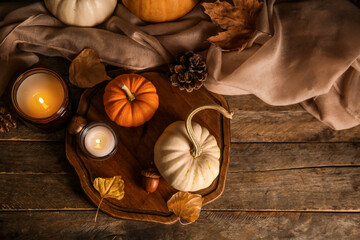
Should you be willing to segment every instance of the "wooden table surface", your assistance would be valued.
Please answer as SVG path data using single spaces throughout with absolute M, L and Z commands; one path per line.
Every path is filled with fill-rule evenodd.
M 31 130 L 18 120 L 18 128 L 0 136 L 0 239 L 360 239 L 360 127 L 342 131 L 334 131 L 317 120 L 297 105 L 278 107 L 270 106 L 253 96 L 226 96 L 229 106 L 235 113 L 234 118 L 231 122 L 231 151 L 230 164 L 224 192 L 220 198 L 204 207 L 198 220 L 191 225 L 183 226 L 178 223 L 170 225 L 120 220 L 100 212 L 97 223 L 93 222 L 97 206 L 92 205 L 81 189 L 77 176 L 65 157 L 64 140 L 64 129 L 53 133 L 41 133 Z M 62 59 L 42 57 L 38 66 L 49 67 L 60 73 L 67 79 L 69 63 Z M 73 102 L 77 101 L 81 91 L 72 87 Z
M 200 217 L 195 223 L 185 226 L 179 224 L 169 225 L 121 220 L 109 216 L 103 213 L 99 214 L 97 223 L 94 222 L 96 207 L 87 199 L 80 186 L 77 176 L 65 157 L 64 140 L 64 129 L 53 133 L 41 133 L 32 130 L 20 122 L 18 128 L 6 134 L 0 134 L 0 239 L 205 239 L 354 239 L 360 239 L 360 127 L 342 131 L 334 131 L 317 120 L 297 105 L 281 107 L 270 106 L 253 96 L 226 96 L 230 108 L 236 113 L 231 121 L 231 151 L 230 164 L 224 193 L 219 199 L 203 207 Z M 59 58 L 42 57 L 38 66 L 49 67 L 62 74 L 67 80 L 69 63 Z M 71 87 L 74 103 L 82 91 Z

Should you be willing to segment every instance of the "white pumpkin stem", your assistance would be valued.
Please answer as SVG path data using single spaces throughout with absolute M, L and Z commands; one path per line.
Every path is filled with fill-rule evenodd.
M 191 121 L 194 115 L 200 111 L 207 109 L 212 109 L 217 111 L 223 115 L 227 118 L 232 119 L 232 117 L 234 113 L 233 112 L 229 112 L 224 108 L 219 105 L 215 104 L 205 104 L 207 105 L 202 105 L 193 109 L 188 115 L 186 119 L 185 124 L 186 130 L 192 143 L 193 143 L 193 148 L 191 149 L 191 153 L 194 158 L 200 156 L 202 151 L 201 147 L 199 143 L 195 138 L 194 133 L 192 126 Z
M 121 88 L 125 93 L 126 94 L 129 101 L 131 102 L 135 100 L 135 96 L 124 83 L 121 87 Z

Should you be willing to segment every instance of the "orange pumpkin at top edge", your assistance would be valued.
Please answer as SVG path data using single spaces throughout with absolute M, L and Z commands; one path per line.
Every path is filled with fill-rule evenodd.
M 125 6 L 127 8 L 136 16 L 145 21 L 150 22 L 155 22 L 153 23 L 162 22 L 173 21 L 177 19 L 182 17 L 192 10 L 199 0 L 122 0 L 122 2 Z
M 103 103 L 108 117 L 118 125 L 126 127 L 136 127 L 141 125 L 148 121 L 152 118 L 159 106 L 159 98 L 155 86 L 143 76 L 136 74 L 124 74 L 118 76 L 109 82 L 105 89 L 103 97 Z

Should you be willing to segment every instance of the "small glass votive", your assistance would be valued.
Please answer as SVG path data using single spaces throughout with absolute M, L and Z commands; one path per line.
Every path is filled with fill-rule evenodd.
M 117 147 L 118 142 L 116 133 L 110 126 L 103 122 L 92 122 L 84 127 L 79 134 L 78 137 L 80 148 L 85 155 L 89 158 L 93 160 L 97 160 L 99 161 L 104 160 L 116 153 Z
M 64 80 L 55 72 L 49 69 L 43 68 L 35 68 L 27 71 L 20 75 L 15 81 L 12 87 L 11 96 L 12 105 L 19 116 L 26 121 L 44 130 L 55 130 L 66 122 L 66 121 L 70 115 L 70 105 L 68 88 Z

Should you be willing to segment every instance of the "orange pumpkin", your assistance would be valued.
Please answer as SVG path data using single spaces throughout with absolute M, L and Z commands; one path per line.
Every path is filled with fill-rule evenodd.
M 172 21 L 184 16 L 186 14 L 193 9 L 195 5 L 200 1 L 198 0 L 122 0 L 122 3 L 136 16 L 145 21 L 152 22 L 161 22 Z
M 110 119 L 118 124 L 118 125 L 126 127 L 136 127 L 141 125 L 150 120 L 155 113 L 159 105 L 159 98 L 155 86 L 144 77 L 136 74 L 123 74 L 125 75 L 120 75 L 115 78 L 106 86 L 104 95 L 103 96 L 103 101 L 106 113 Z

